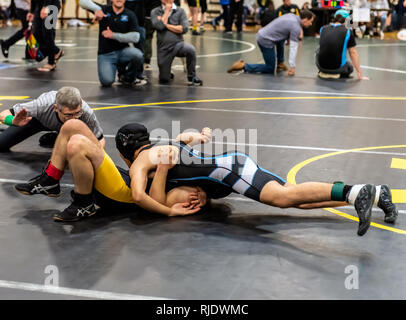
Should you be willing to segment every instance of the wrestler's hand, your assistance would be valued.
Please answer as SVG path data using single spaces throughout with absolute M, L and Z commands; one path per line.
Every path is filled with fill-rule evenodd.
M 189 215 L 193 214 L 197 212 L 202 208 L 198 207 L 195 207 L 192 205 L 188 203 L 177 203 L 171 207 L 171 212 L 169 216 L 182 216 Z
M 206 192 L 203 191 L 200 187 L 196 187 L 196 191 L 191 193 L 189 196 L 189 204 L 193 207 L 200 207 L 200 208 L 205 206 L 207 202 L 207 197 Z
M 201 142 L 202 144 L 210 142 L 212 137 L 212 130 L 210 128 L 206 127 L 202 129 L 201 136 Z
M 16 115 L 13 120 L 13 125 L 16 126 L 24 126 L 33 119 L 30 116 L 29 118 L 27 110 L 24 108 L 22 108 Z

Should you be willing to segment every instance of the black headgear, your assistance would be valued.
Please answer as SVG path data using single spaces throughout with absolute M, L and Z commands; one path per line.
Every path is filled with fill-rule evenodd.
M 130 161 L 134 161 L 134 154 L 136 150 L 143 146 L 151 143 L 149 139 L 149 134 L 146 127 L 141 124 L 135 123 L 130 123 L 120 128 L 117 133 L 115 138 L 116 146 L 119 151 L 124 157 Z

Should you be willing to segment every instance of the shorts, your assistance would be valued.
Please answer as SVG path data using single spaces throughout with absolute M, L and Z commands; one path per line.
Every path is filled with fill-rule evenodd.
M 117 167 L 109 156 L 105 153 L 104 159 L 101 165 L 96 169 L 93 188 L 96 204 L 102 208 L 109 207 L 116 207 L 124 205 L 136 206 L 134 199 L 133 201 L 130 185 L 131 181 L 129 176 L 128 171 Z
M 189 7 L 199 7 L 201 8 L 201 12 L 204 13 L 207 11 L 207 0 L 187 0 Z

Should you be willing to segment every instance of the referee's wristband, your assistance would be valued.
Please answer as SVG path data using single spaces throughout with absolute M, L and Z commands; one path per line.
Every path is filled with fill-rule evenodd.
M 11 126 L 13 125 L 13 121 L 14 117 L 13 115 L 9 115 L 5 117 L 4 124 L 9 125 L 7 126 Z

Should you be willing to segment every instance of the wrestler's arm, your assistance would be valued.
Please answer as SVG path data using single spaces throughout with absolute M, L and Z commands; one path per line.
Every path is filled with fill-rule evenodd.
M 166 185 L 166 181 L 169 168 L 165 165 L 158 165 L 154 175 L 153 181 L 150 188 L 149 194 L 151 198 L 162 204 L 166 204 L 167 202 Z
M 186 205 L 187 204 L 190 208 L 199 207 L 204 207 L 207 203 L 207 197 L 206 193 L 202 189 L 195 186 L 181 186 L 173 189 L 166 193 L 166 183 L 168 171 L 170 168 L 170 166 L 164 165 L 158 165 L 154 175 L 153 181 L 149 193 L 150 197 L 162 204 L 171 207 L 176 204 L 179 203 Z
M 189 208 L 188 204 L 184 204 L 178 203 L 174 205 L 170 208 L 166 206 L 151 198 L 145 191 L 147 184 L 148 172 L 156 166 L 152 164 L 149 158 L 149 152 L 151 149 L 145 151 L 139 155 L 136 161 L 132 165 L 130 169 L 131 184 L 132 194 L 133 198 L 137 205 L 138 205 L 146 210 L 162 214 L 169 216 L 186 215 L 195 213 L 201 209 L 199 208 Z
M 201 144 L 210 142 L 212 134 L 211 129 L 206 127 L 207 128 L 203 128 L 201 133 L 193 132 L 185 132 L 181 133 L 176 137 L 175 141 L 181 141 L 190 146 L 193 146 L 197 144 Z

